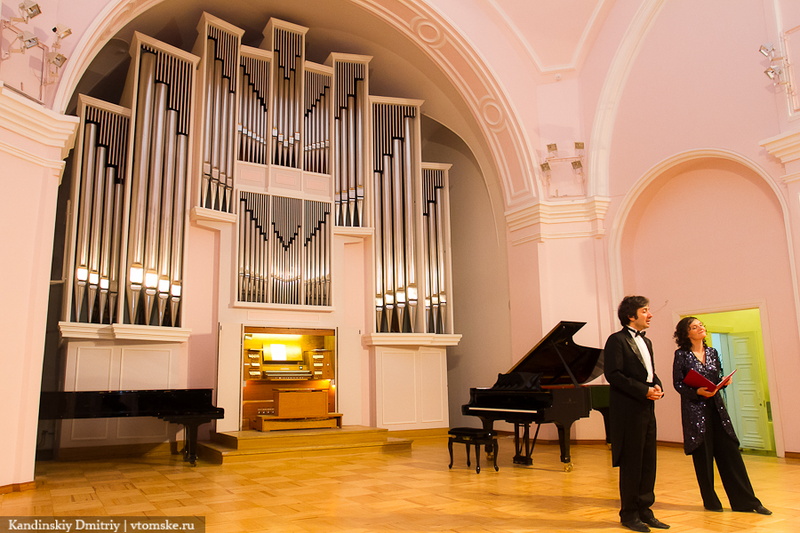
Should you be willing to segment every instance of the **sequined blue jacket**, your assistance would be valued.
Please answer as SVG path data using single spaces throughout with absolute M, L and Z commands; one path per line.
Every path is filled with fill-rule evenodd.
M 719 356 L 716 350 L 711 347 L 705 347 L 705 354 L 706 363 L 702 364 L 691 351 L 679 349 L 675 351 L 673 366 L 673 385 L 681 397 L 681 409 L 685 454 L 690 454 L 702 444 L 705 438 L 709 409 L 716 408 L 726 432 L 738 443 L 738 439 L 736 435 L 722 396 L 722 390 L 709 399 L 697 394 L 696 389 L 684 384 L 683 380 L 689 370 L 693 369 L 714 383 L 718 383 L 724 377 Z

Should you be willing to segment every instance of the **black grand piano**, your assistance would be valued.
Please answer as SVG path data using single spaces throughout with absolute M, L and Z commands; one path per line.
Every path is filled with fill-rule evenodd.
M 202 424 L 224 417 L 224 410 L 212 404 L 212 389 L 166 389 L 162 390 L 94 391 L 42 391 L 41 395 L 39 420 L 102 418 L 139 417 L 151 416 L 159 418 L 171 423 L 183 424 L 185 430 L 184 459 L 194 466 L 196 462 L 197 440 L 198 427 Z
M 531 455 L 542 423 L 556 423 L 562 460 L 566 471 L 571 471 L 573 467 L 570 454 L 570 429 L 575 420 L 589 416 L 590 410 L 595 409 L 603 414 L 607 437 L 608 427 L 609 386 L 601 384 L 595 385 L 585 385 L 603 373 L 602 349 L 577 345 L 571 338 L 586 322 L 562 321 L 505 374 L 500 374 L 496 383 L 490 388 L 470 388 L 470 402 L 462 406 L 462 414 L 481 418 L 485 430 L 492 430 L 495 419 L 515 424 L 515 451 L 514 464 L 532 465 Z M 531 423 L 538 424 L 532 441 L 530 437 Z

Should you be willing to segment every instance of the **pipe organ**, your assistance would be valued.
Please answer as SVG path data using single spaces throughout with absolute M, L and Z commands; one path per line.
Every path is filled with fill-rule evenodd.
M 268 135 L 269 129 L 267 120 L 269 107 L 270 75 L 270 60 L 260 55 L 260 50 L 243 47 L 241 57 L 240 77 L 241 81 L 239 112 L 238 141 L 238 160 L 261 165 L 267 165 Z
M 195 50 L 203 48 L 204 78 L 203 82 L 202 123 L 202 174 L 200 192 L 200 205 L 205 208 L 232 213 L 233 209 L 235 142 L 237 130 L 237 94 L 239 90 L 238 76 L 240 68 L 239 54 L 242 31 L 223 27 L 204 17 L 200 29 L 204 30 L 204 38 L 198 40 Z
M 123 200 L 126 182 L 128 132 L 130 120 L 129 110 L 81 95 L 79 99 L 78 112 L 81 122 L 78 150 L 75 156 L 75 174 L 72 194 L 74 209 L 71 225 L 74 229 L 74 239 L 67 255 L 69 278 L 72 282 L 72 305 L 68 307 L 67 314 L 72 321 L 105 324 L 114 322 L 117 318 L 117 304 L 119 293 L 119 264 L 123 218 Z
M 330 112 L 332 87 L 332 76 L 324 72 L 315 72 L 307 69 L 305 73 L 304 116 L 304 170 L 325 175 L 329 173 L 330 121 Z
M 448 329 L 447 324 L 449 317 L 446 292 L 449 282 L 450 265 L 448 253 L 450 240 L 449 231 L 449 199 L 447 193 L 447 181 L 449 165 L 435 165 L 423 163 L 422 174 L 422 239 L 420 248 L 425 272 L 425 293 L 424 299 L 426 331 L 433 333 L 446 333 Z
M 367 100 L 367 75 L 369 58 L 362 58 L 340 54 L 332 54 L 336 83 L 336 102 L 334 110 L 336 159 L 335 181 L 336 225 L 359 227 L 364 225 L 364 203 L 365 189 L 364 184 L 365 130 L 365 120 Z
M 186 207 L 186 187 L 189 177 L 190 137 L 193 74 L 197 62 L 189 60 L 137 33 L 132 52 L 135 66 L 131 92 L 134 96 L 131 153 L 132 158 L 129 221 L 126 266 L 127 273 L 125 317 L 124 323 L 163 326 L 180 326 L 179 308 L 182 296 L 183 247 Z
M 418 295 L 416 254 L 417 248 L 415 210 L 415 190 L 420 170 L 418 163 L 419 151 L 417 144 L 419 140 L 418 105 L 409 105 L 379 102 L 374 102 L 372 106 L 373 128 L 373 165 L 376 212 L 375 218 L 376 266 L 376 306 L 377 318 L 376 327 L 378 332 L 421 332 L 417 323 Z
M 273 53 L 272 69 L 274 83 L 272 125 L 273 148 L 272 164 L 295 168 L 300 167 L 301 125 L 300 119 L 302 102 L 300 98 L 303 93 L 301 89 L 304 78 L 303 74 L 304 38 L 306 28 L 279 22 L 272 19 L 265 32 L 271 40 L 271 49 Z
M 374 269 L 364 281 L 366 294 L 375 294 L 375 333 L 452 333 L 450 296 L 448 166 L 422 162 L 420 131 L 422 101 L 371 96 L 368 89 L 369 57 L 332 52 L 324 66 L 305 61 L 305 28 L 272 18 L 267 24 L 261 49 L 241 45 L 244 31 L 204 13 L 193 53 L 185 52 L 137 33 L 131 49 L 133 60 L 124 96 L 131 110 L 81 97 L 81 143 L 74 156 L 73 219 L 69 237 L 67 322 L 181 327 L 184 275 L 188 207 L 231 231 L 233 257 L 229 258 L 231 281 L 219 280 L 219 287 L 231 286 L 232 297 L 219 299 L 236 307 L 292 306 L 297 311 L 336 306 L 333 295 L 336 242 L 339 234 L 360 239 L 372 234 Z

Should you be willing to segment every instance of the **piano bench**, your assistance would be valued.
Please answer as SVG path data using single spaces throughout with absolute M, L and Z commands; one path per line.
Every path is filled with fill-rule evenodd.
M 487 446 L 487 452 L 491 450 L 490 455 L 493 460 L 493 464 L 495 471 L 499 470 L 497 464 L 498 444 L 495 432 L 480 428 L 459 427 L 451 428 L 448 432 L 449 438 L 448 443 L 448 447 L 450 458 L 449 468 L 452 469 L 453 463 L 453 443 L 462 443 L 466 445 L 466 450 L 467 466 L 471 466 L 470 457 L 470 445 L 475 446 L 476 468 L 476 473 L 480 473 L 480 446 Z

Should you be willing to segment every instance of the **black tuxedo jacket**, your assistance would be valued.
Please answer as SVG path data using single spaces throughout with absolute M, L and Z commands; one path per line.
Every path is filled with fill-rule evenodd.
M 604 349 L 604 374 L 610 385 L 610 437 L 612 448 L 612 466 L 619 466 L 620 459 L 625 448 L 631 446 L 637 448 L 645 445 L 644 438 L 646 425 L 654 422 L 654 406 L 652 400 L 647 399 L 648 390 L 651 385 L 647 383 L 647 372 L 643 357 L 649 357 L 654 369 L 652 342 L 645 336 L 644 340 L 650 354 L 641 354 L 627 327 L 609 336 Z M 663 387 L 659 378 L 654 372 L 653 383 Z

